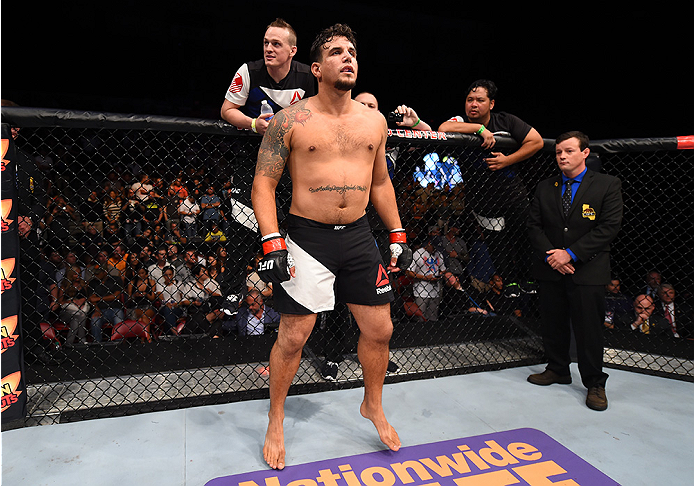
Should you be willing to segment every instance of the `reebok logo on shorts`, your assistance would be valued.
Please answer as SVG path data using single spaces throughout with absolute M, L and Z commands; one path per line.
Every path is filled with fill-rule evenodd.
M 335 226 L 334 226 L 333 230 L 338 231 L 343 229 L 347 227 L 343 225 L 337 225 Z
M 376 280 L 376 293 L 381 294 L 385 293 L 391 290 L 391 288 L 388 275 L 382 264 L 379 264 L 379 268 Z

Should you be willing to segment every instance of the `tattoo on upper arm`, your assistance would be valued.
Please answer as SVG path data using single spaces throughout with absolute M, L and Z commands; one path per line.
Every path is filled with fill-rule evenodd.
M 256 175 L 261 175 L 269 177 L 279 181 L 290 154 L 290 148 L 286 137 L 292 128 L 295 122 L 304 125 L 311 118 L 311 113 L 307 108 L 297 107 L 297 109 L 288 111 L 283 110 L 276 114 L 271 121 L 263 138 L 258 154 L 256 169 Z

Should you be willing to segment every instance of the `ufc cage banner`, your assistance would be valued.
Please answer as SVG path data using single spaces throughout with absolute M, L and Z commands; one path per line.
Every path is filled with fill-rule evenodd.
M 1 252 L 1 332 L 2 342 L 1 346 L 2 394 L 1 419 L 3 424 L 26 417 L 26 393 L 24 375 L 22 334 L 21 329 L 19 264 L 20 260 L 19 247 L 17 186 L 16 181 L 16 152 L 9 125 L 2 123 L 2 172 L 1 197 L 2 219 Z

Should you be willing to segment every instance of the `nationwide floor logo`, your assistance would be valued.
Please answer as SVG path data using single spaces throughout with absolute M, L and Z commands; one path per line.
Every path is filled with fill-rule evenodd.
M 480 486 L 530 485 L 595 486 L 619 484 L 539 430 L 525 428 L 485 435 L 401 448 L 399 452 L 383 451 L 286 467 L 283 471 L 265 470 L 217 478 L 208 482 L 206 486 Z

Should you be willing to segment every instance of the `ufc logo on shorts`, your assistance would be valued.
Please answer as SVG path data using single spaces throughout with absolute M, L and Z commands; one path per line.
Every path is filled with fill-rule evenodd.
M 272 270 L 274 267 L 274 261 L 272 260 L 267 260 L 265 261 L 260 261 L 258 264 L 258 270 L 259 272 Z

